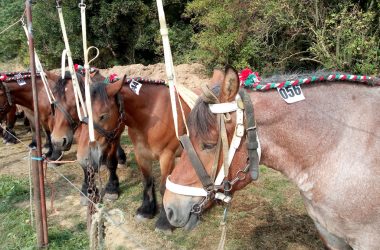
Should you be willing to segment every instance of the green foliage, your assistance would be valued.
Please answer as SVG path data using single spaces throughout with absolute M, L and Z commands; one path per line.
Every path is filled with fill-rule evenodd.
M 6 62 L 12 60 L 17 57 L 21 58 L 25 55 L 28 55 L 27 48 L 27 44 L 25 38 L 24 32 L 19 22 L 17 24 L 0 34 L 0 57 L 2 62 Z M 25 1 L 21 0 L 8 1 L 6 0 L 0 0 L 0 32 L 1 32 L 20 19 L 23 13 Z
M 229 63 L 240 69 L 249 66 L 263 73 L 277 71 L 311 69 L 321 66 L 341 70 L 349 70 L 359 73 L 379 73 L 379 17 L 380 11 L 376 7 L 377 1 L 361 2 L 361 6 L 352 4 L 351 1 L 322 1 L 316 0 L 312 1 L 272 0 L 263 1 L 257 0 L 248 1 L 226 0 L 195 0 L 187 5 L 187 15 L 192 17 L 193 28 L 200 31 L 192 37 L 197 46 L 193 54 L 197 60 L 211 68 Z
M 380 74 L 380 1 L 326 0 L 301 1 L 281 0 L 165 0 L 164 4 L 166 19 L 169 29 L 169 36 L 175 64 L 198 61 L 210 69 L 230 64 L 239 69 L 250 67 L 258 71 L 263 75 L 277 71 L 297 71 L 322 67 L 365 74 Z M 163 50 L 156 4 L 156 0 L 87 0 L 86 5 L 88 46 L 99 47 L 100 55 L 93 65 L 102 68 L 120 64 L 142 63 L 146 64 L 163 62 Z M 49 68 L 60 67 L 61 53 L 64 48 L 58 16 L 54 1 L 36 1 L 33 10 L 35 45 L 43 63 Z M 19 24 L 0 35 L 0 62 L 20 62 L 27 66 L 29 60 L 25 35 Z M 74 62 L 83 64 L 82 38 L 78 0 L 63 1 L 63 12 Z M 0 26 L 5 28 L 20 17 L 24 8 L 24 1 L 20 0 L 10 1 L 0 0 Z
M 379 72 L 380 56 L 380 48 L 379 29 L 374 29 L 373 23 L 376 21 L 376 13 L 372 11 L 363 12 L 358 5 L 348 4 L 343 4 L 339 6 L 339 11 L 332 13 L 326 17 L 323 23 L 323 27 L 317 30 L 312 29 L 315 35 L 315 41 L 310 48 L 310 52 L 314 55 L 316 60 L 319 60 L 324 67 L 343 70 L 366 74 L 374 74 Z

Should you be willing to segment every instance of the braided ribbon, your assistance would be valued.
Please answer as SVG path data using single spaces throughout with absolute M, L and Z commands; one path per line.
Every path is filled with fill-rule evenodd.
M 256 90 L 265 91 L 271 89 L 281 88 L 300 85 L 326 81 L 341 81 L 360 82 L 365 83 L 369 85 L 376 86 L 374 85 L 380 86 L 380 80 L 379 78 L 363 75 L 344 74 L 344 73 L 329 74 L 320 76 L 314 76 L 306 77 L 294 80 L 287 80 L 279 82 L 273 82 L 261 83 L 261 79 L 256 72 L 252 72 L 250 69 L 246 69 L 241 72 L 239 76 L 240 80 L 242 86 Z

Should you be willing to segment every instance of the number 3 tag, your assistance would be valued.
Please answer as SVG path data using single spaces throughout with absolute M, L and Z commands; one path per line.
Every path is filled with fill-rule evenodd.
M 290 87 L 281 88 L 277 88 L 278 91 L 281 96 L 285 102 L 290 103 L 288 104 L 298 102 L 304 100 L 305 98 L 303 94 L 300 86 L 288 86 Z

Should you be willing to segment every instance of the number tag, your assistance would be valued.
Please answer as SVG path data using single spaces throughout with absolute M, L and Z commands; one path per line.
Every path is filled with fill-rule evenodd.
M 137 95 L 139 95 L 139 92 L 142 86 L 142 84 L 134 80 L 132 80 L 129 86 L 132 91 Z
M 281 96 L 285 102 L 290 103 L 288 104 L 298 102 L 304 100 L 305 98 L 302 91 L 300 86 L 288 86 L 290 87 L 281 88 L 277 88 L 278 91 Z
M 21 86 L 22 86 L 26 84 L 26 83 L 21 73 L 20 73 L 16 75 L 15 76 L 16 80 L 20 87 Z

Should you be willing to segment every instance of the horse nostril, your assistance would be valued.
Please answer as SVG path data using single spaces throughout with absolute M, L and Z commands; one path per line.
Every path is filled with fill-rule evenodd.
M 62 146 L 65 146 L 67 142 L 67 139 L 65 138 L 63 138 Z
M 166 211 L 167 217 L 169 221 L 173 218 L 174 214 L 173 210 L 169 207 L 165 209 L 167 210 Z

